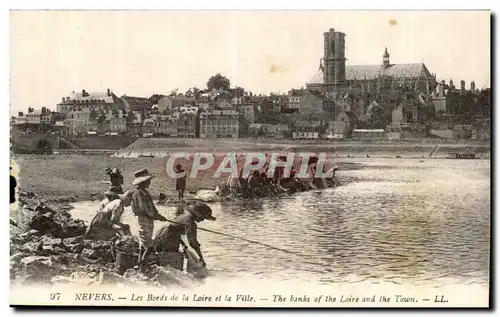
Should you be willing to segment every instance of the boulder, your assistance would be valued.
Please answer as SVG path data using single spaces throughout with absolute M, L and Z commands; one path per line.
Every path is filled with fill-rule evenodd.
M 25 258 L 25 254 L 24 254 L 20 252 L 17 253 L 12 255 L 11 254 L 10 261 L 15 263 L 18 264 L 19 264 L 19 263 L 24 256 Z
M 42 243 L 40 242 L 27 242 L 21 246 L 20 251 L 22 251 L 22 252 L 34 255 L 40 253 L 42 250 Z
M 24 258 L 20 260 L 22 274 L 25 280 L 32 282 L 44 282 L 49 281 L 52 277 L 58 273 L 57 269 L 54 265 L 50 257 L 42 256 L 29 256 Z
M 77 220 L 73 219 L 66 222 L 61 225 L 64 237 L 76 237 L 84 235 L 86 231 L 87 227 L 83 221 L 81 220 Z
M 66 238 L 63 240 L 63 244 L 67 251 L 71 253 L 81 253 L 84 248 L 84 243 L 83 236 L 79 236 L 79 237 Z
M 54 221 L 51 213 L 47 213 L 43 214 L 38 214 L 33 217 L 29 223 L 29 227 L 47 234 L 49 234 L 55 237 L 60 237 L 62 233 L 62 229 L 61 225 Z
M 164 267 L 160 266 L 154 267 L 155 279 L 159 284 L 164 285 L 176 285 L 187 288 L 191 288 L 200 284 L 197 281 L 181 271 L 175 269 L 169 266 Z
M 152 283 L 152 280 L 146 275 L 137 270 L 133 269 L 127 269 L 123 275 L 123 278 L 130 282 L 141 285 L 146 285 Z

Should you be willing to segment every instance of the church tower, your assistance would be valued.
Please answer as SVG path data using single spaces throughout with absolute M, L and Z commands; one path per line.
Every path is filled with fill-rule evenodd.
M 337 32 L 332 28 L 329 31 L 324 33 L 324 55 L 323 59 L 324 65 L 324 82 L 326 91 L 331 92 L 336 91 L 336 87 L 344 85 L 346 81 L 345 78 L 345 33 Z
M 390 65 L 390 56 L 387 50 L 387 46 L 385 49 L 385 51 L 383 55 L 383 65 L 384 69 L 388 68 Z

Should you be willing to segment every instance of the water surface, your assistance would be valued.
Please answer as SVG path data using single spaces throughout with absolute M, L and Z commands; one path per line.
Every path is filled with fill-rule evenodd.
M 204 221 L 198 226 L 262 242 L 300 254 L 296 256 L 257 245 L 201 231 L 198 234 L 208 266 L 223 281 L 235 281 L 243 277 L 254 282 L 259 280 L 275 283 L 287 282 L 311 284 L 380 283 L 400 284 L 409 287 L 420 285 L 473 285 L 487 288 L 489 275 L 490 217 L 490 160 L 400 159 L 352 159 L 362 164 L 362 169 L 338 172 L 340 177 L 349 181 L 345 186 L 319 191 L 303 193 L 283 199 L 269 199 L 211 204 L 218 221 Z M 89 222 L 95 212 L 98 202 L 82 202 L 74 205 L 73 215 Z M 126 211 L 123 221 L 132 225 L 132 231 L 136 233 L 136 224 L 131 212 Z M 174 214 L 174 207 L 158 207 L 161 213 L 172 220 Z M 157 221 L 155 229 L 165 224 Z

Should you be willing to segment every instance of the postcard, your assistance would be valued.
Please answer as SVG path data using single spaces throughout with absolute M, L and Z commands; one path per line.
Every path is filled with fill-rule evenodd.
M 10 141 L 10 305 L 20 306 L 256 307 L 405 308 L 489 307 L 491 246 L 491 56 L 490 11 L 18 11 L 10 12 Z

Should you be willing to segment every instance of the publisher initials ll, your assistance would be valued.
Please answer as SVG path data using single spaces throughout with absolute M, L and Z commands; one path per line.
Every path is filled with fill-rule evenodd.
M 440 298 L 438 294 L 437 296 L 436 294 L 434 302 L 439 303 L 446 303 L 449 301 L 447 300 L 444 299 L 444 294 L 443 296 L 442 294 Z

